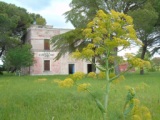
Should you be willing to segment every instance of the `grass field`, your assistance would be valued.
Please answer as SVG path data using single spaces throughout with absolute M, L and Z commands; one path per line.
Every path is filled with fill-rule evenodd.
M 54 120 L 71 120 L 102 120 L 100 112 L 92 98 L 87 92 L 77 92 L 76 87 L 70 88 L 61 88 L 53 81 L 56 79 L 63 79 L 67 76 L 20 76 L 22 77 L 11 75 L 1 75 L 0 78 L 0 120 Z M 109 102 L 109 108 L 108 114 L 110 120 L 122 120 L 123 113 L 123 108 L 125 100 L 127 93 L 126 86 L 130 86 L 136 88 L 136 96 L 141 102 L 141 104 L 146 106 L 150 109 L 152 116 L 152 120 L 160 120 L 160 73 L 157 72 L 153 73 L 147 73 L 143 76 L 136 73 L 129 73 L 125 75 L 126 80 L 123 81 L 117 84 L 113 84 L 111 87 Z M 99 99 L 103 100 L 103 93 L 105 80 L 86 78 L 78 82 L 87 82 L 91 83 L 92 87 L 93 94 L 95 94 Z

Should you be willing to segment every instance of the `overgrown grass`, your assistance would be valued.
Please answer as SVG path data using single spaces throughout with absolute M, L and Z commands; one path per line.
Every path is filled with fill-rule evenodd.
M 0 77 L 0 120 L 52 120 L 53 117 L 56 120 L 102 120 L 100 112 L 92 98 L 87 92 L 77 92 L 76 87 L 70 88 L 61 88 L 53 81 L 56 79 L 63 79 L 67 76 L 22 76 L 20 77 L 12 75 L 4 75 Z M 146 106 L 150 109 L 152 116 L 153 120 L 159 120 L 160 116 L 160 73 L 148 73 L 144 75 L 140 75 L 137 73 L 129 73 L 125 75 L 126 80 L 116 84 L 113 84 L 111 89 L 109 101 L 109 107 L 108 111 L 110 120 L 122 120 L 123 116 L 122 111 L 123 113 L 123 107 L 127 93 L 126 86 L 130 86 L 136 88 L 136 96 L 141 102 L 141 104 Z M 92 87 L 93 94 L 95 94 L 99 99 L 103 100 L 103 95 L 102 91 L 104 90 L 105 81 L 98 79 L 99 80 L 88 78 L 86 78 L 78 82 L 87 82 L 91 83 Z

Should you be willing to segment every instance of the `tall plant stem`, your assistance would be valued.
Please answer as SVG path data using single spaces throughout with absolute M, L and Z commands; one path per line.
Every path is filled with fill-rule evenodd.
M 103 119 L 106 120 L 107 120 L 107 116 L 108 102 L 109 98 L 110 84 L 111 84 L 109 76 L 109 67 L 108 63 L 109 63 L 107 58 L 106 63 L 106 87 L 104 97 L 104 108 L 106 112 L 103 114 Z

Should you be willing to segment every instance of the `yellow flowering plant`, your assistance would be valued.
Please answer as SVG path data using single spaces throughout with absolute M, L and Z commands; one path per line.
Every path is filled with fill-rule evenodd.
M 103 10 L 99 10 L 96 15 L 94 19 L 90 22 L 89 22 L 87 26 L 83 31 L 84 37 L 85 35 L 84 41 L 87 40 L 91 40 L 91 42 L 85 47 L 81 50 L 76 49 L 76 51 L 72 53 L 72 57 L 78 59 L 84 59 L 94 64 L 96 68 L 100 70 L 104 74 L 106 81 L 104 92 L 104 102 L 103 104 L 98 100 L 96 96 L 91 93 L 87 88 L 91 85 L 86 83 L 80 85 L 76 85 L 78 86 L 78 91 L 88 91 L 94 99 L 103 116 L 103 120 L 107 120 L 107 114 L 109 95 L 110 88 L 111 84 L 113 81 L 117 82 L 122 80 L 125 78 L 121 75 L 124 74 L 123 72 L 117 75 L 113 73 L 113 75 L 110 74 L 114 71 L 114 67 L 109 63 L 113 63 L 114 59 L 116 59 L 119 57 L 115 56 L 115 52 L 114 49 L 117 48 L 121 47 L 122 49 L 121 50 L 128 48 L 129 48 L 132 43 L 139 45 L 142 45 L 140 41 L 137 39 L 136 32 L 134 29 L 133 20 L 131 17 L 125 14 L 111 10 L 110 13 L 106 14 Z M 149 63 L 144 61 L 140 59 L 138 59 L 133 56 L 128 54 L 126 63 L 127 62 L 129 63 L 129 67 L 128 70 L 132 68 L 133 66 L 137 66 L 141 67 L 145 64 L 144 63 L 149 65 Z M 72 80 L 66 80 L 69 82 L 65 82 L 61 85 L 65 85 L 67 83 L 71 84 L 67 86 L 72 86 L 72 83 L 76 83 L 74 79 L 78 78 L 79 79 L 81 78 L 80 75 L 75 75 L 78 73 L 74 73 L 76 74 L 72 76 L 76 76 L 75 78 L 73 77 L 73 82 L 71 82 Z M 92 62 L 92 57 L 100 58 L 103 64 L 96 64 Z
M 97 77 L 96 73 L 95 72 L 92 72 L 88 73 L 87 77 L 93 78 L 96 79 Z

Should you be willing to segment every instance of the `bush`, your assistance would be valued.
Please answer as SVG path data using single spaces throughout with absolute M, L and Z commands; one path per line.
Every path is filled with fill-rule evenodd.
M 88 73 L 87 77 L 93 78 L 97 78 L 97 76 L 95 72 L 91 72 L 89 73 Z
M 106 78 L 106 76 L 105 72 L 100 72 L 98 75 L 99 80 L 100 79 L 102 79 Z

